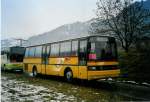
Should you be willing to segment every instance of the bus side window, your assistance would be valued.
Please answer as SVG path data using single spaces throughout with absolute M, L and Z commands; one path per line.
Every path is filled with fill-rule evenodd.
M 87 55 L 87 40 L 82 40 L 80 41 L 80 45 L 79 49 L 80 47 L 79 52 L 79 64 L 82 65 L 86 65 Z
M 51 57 L 55 57 L 59 56 L 59 43 L 53 43 L 55 44 L 51 44 L 51 48 L 49 49 L 51 49 L 50 54 Z
M 35 51 L 35 47 L 31 47 L 29 50 L 29 57 L 34 57 Z
M 78 56 L 78 40 L 74 40 L 73 42 L 72 40 L 72 50 L 71 55 L 74 56 Z
M 70 56 L 71 52 L 71 41 L 68 41 L 60 43 L 60 56 Z
M 60 43 L 60 56 L 70 56 L 71 52 L 71 41 L 68 41 Z
M 43 46 L 37 46 L 36 49 L 35 53 L 35 57 L 41 57 L 42 47 Z
M 26 48 L 25 55 L 25 57 L 28 57 L 29 52 L 29 48 Z

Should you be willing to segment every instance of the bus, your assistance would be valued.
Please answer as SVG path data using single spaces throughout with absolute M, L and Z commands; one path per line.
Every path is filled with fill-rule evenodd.
M 106 36 L 101 36 L 95 35 L 93 36 L 89 36 L 71 39 L 67 39 L 62 41 L 57 41 L 39 45 L 33 46 L 28 46 L 26 49 L 25 56 L 23 61 L 24 65 L 24 71 L 27 73 L 31 73 L 34 77 L 38 74 L 49 75 L 59 76 L 64 77 L 67 81 L 71 81 L 75 78 L 80 79 L 91 80 L 95 80 L 109 78 L 118 77 L 120 73 L 120 69 L 118 67 L 117 52 L 117 48 L 115 38 Z
M 16 46 L 11 46 L 13 47 L 8 47 L 2 50 L 1 53 L 1 65 L 2 69 L 0 70 L 5 71 L 23 71 L 23 61 L 25 50 L 25 48 L 24 47 Z

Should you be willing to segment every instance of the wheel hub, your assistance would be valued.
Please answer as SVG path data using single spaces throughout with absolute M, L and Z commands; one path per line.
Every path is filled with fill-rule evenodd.
M 66 75 L 67 79 L 71 79 L 72 75 L 72 73 L 70 71 L 66 73 Z

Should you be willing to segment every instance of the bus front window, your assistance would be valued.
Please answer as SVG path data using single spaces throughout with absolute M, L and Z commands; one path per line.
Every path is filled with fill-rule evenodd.
M 108 38 L 100 37 L 93 37 L 88 41 L 90 41 L 89 46 L 89 54 L 88 56 L 89 60 L 109 60 L 116 59 L 117 55 L 116 57 L 116 44 L 114 39 L 110 41 Z

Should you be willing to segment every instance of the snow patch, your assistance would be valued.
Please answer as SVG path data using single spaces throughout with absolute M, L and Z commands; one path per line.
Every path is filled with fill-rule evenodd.
M 3 75 L 1 79 L 2 81 L 2 90 L 1 94 L 2 96 L 2 100 L 0 101 L 5 102 L 15 101 L 20 102 L 28 101 L 39 102 L 43 102 L 47 101 L 54 102 L 58 102 L 65 101 L 63 102 L 77 101 L 77 98 L 72 95 L 66 95 L 63 93 L 57 92 L 53 90 L 46 88 L 42 86 L 37 86 L 25 83 L 24 81 L 18 81 L 14 79 L 8 79 L 7 77 L 3 77 Z
M 150 86 L 150 84 L 145 82 L 141 83 L 144 85 Z

